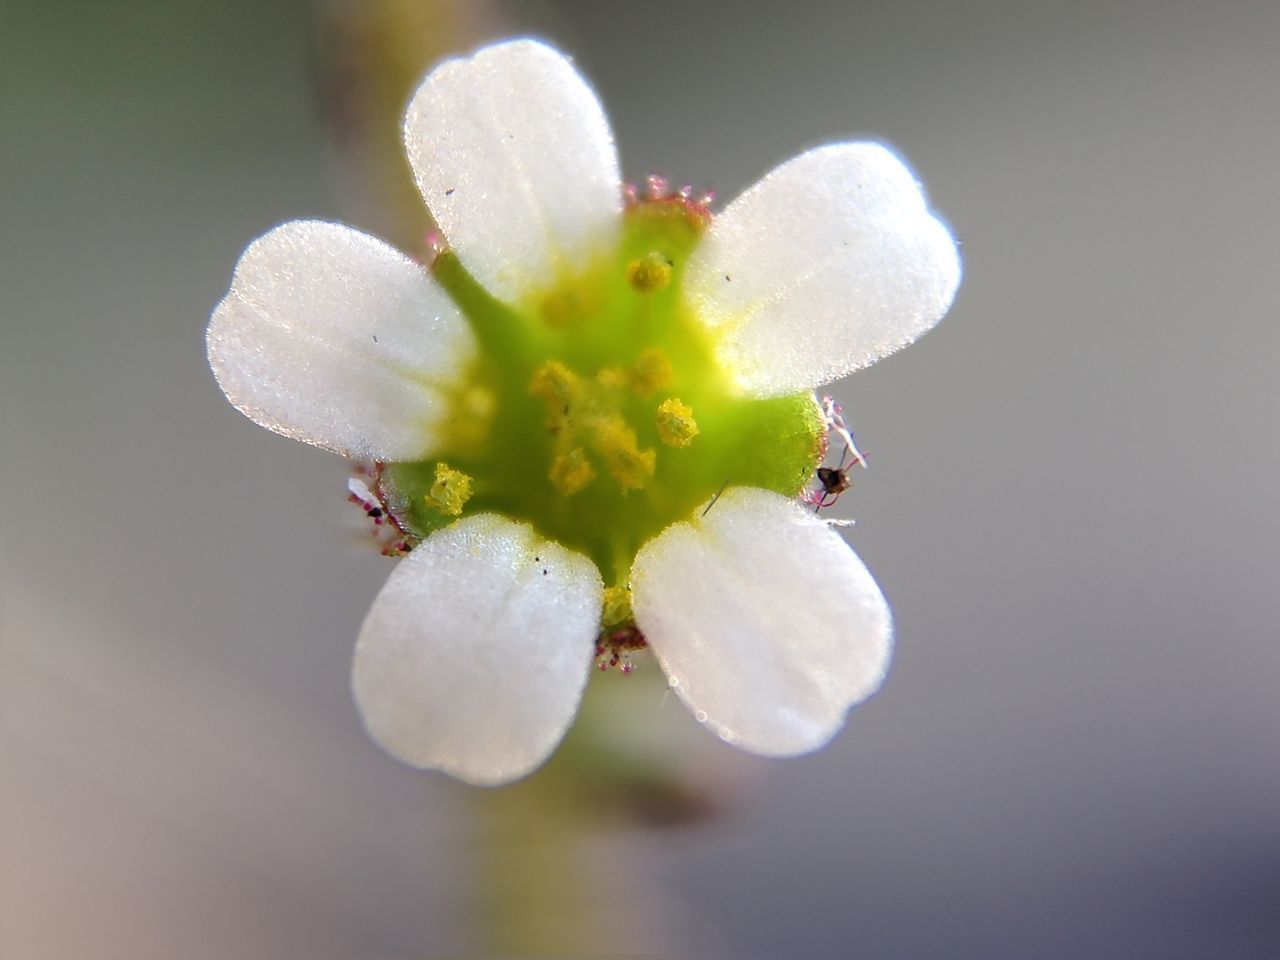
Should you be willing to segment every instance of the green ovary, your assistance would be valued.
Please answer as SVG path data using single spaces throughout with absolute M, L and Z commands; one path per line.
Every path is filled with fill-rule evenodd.
M 468 319 L 479 343 L 479 356 L 452 395 L 439 455 L 427 462 L 384 464 L 380 482 L 385 503 L 407 533 L 418 540 L 462 516 L 491 511 L 530 523 L 544 536 L 588 555 L 600 568 L 606 584 L 625 586 L 635 551 L 669 524 L 685 519 L 727 485 L 764 487 L 791 497 L 806 484 L 820 458 L 824 428 L 816 403 L 808 393 L 762 400 L 737 396 L 713 353 L 714 341 L 684 306 L 681 290 L 682 270 L 706 220 L 705 210 L 674 197 L 628 207 L 621 250 L 514 308 L 491 299 L 447 252 L 436 260 L 433 270 Z M 464 504 L 441 497 L 441 476 L 461 483 L 463 474 L 471 483 Z

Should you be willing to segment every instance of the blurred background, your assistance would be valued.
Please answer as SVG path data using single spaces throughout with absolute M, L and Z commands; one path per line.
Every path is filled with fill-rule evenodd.
M 128 0 L 109 4 L 50 0 L 0 11 L 0 387 L 3 391 L 3 646 L 0 650 L 0 958 L 404 958 L 471 951 L 992 957 L 1280 956 L 1280 429 L 1277 425 L 1280 5 L 1270 2 L 697 3 Z M 368 547 L 338 459 L 258 430 L 224 401 L 204 364 L 203 329 L 243 246 L 280 220 L 337 218 L 412 248 L 425 225 L 399 162 L 398 115 L 413 82 L 438 56 L 530 31 L 574 55 L 610 112 L 627 177 L 661 173 L 733 196 L 776 163 L 823 140 L 876 136 L 903 151 L 962 240 L 967 274 L 952 315 L 918 344 L 836 388 L 873 463 L 838 509 L 896 609 L 899 647 L 889 680 L 825 752 L 789 762 L 755 760 L 718 743 L 652 682 L 657 668 L 599 677 L 566 757 L 512 791 L 481 792 L 397 765 L 364 737 L 347 690 L 352 638 L 391 564 Z

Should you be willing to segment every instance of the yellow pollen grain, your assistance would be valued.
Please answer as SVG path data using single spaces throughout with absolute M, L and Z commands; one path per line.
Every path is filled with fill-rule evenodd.
M 558 491 L 565 496 L 572 496 L 588 486 L 596 477 L 596 471 L 587 458 L 584 450 L 580 447 L 576 447 L 566 452 L 559 454 L 553 462 L 549 474 L 549 479 Z
M 463 508 L 472 495 L 473 478 L 442 461 L 435 465 L 435 480 L 425 498 L 428 505 L 448 516 L 459 516 L 462 512 Z
M 667 257 L 658 251 L 654 251 L 628 264 L 626 271 L 627 282 L 639 293 L 652 293 L 661 291 L 669 285 L 672 274 L 672 266 Z
M 657 410 L 657 428 L 661 441 L 669 447 L 684 448 L 690 446 L 695 438 L 700 432 L 690 407 L 677 398 L 668 398 L 661 403 Z
M 635 433 L 619 415 L 611 415 L 600 418 L 594 425 L 593 446 L 603 459 L 611 476 L 626 490 L 637 490 L 643 488 L 654 473 L 656 464 L 656 453 L 652 449 L 640 451 Z
M 670 361 L 663 352 L 655 348 L 648 348 L 640 354 L 631 372 L 630 381 L 632 389 L 642 397 L 648 397 L 654 392 L 668 388 L 673 380 L 673 371 Z
M 557 432 L 569 415 L 580 395 L 581 385 L 578 376 L 562 363 L 554 359 L 542 364 L 533 374 L 528 389 L 530 395 L 542 399 L 545 403 L 548 415 L 546 425 Z
M 603 606 L 601 618 L 602 626 L 607 629 L 633 620 L 630 590 L 623 586 L 611 586 L 604 589 Z

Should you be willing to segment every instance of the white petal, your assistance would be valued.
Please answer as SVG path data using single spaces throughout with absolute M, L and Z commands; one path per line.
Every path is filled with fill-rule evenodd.
M 545 45 L 529 39 L 485 47 L 470 58 L 445 61 L 428 76 L 412 98 L 405 120 L 406 149 L 420 190 L 433 216 L 464 265 L 494 296 L 512 302 L 531 289 L 544 288 L 562 272 L 573 272 L 609 248 L 620 226 L 621 186 L 616 152 L 607 120 L 596 97 L 566 57 Z
M 727 490 L 706 514 L 670 527 L 639 550 L 630 575 L 636 621 L 669 677 L 669 683 L 699 720 L 711 726 L 722 738 L 755 753 L 779 757 L 809 752 L 823 745 L 842 727 L 848 707 L 873 693 L 885 676 L 893 642 L 890 609 L 868 569 L 827 524 L 778 494 L 752 487 Z
M 856 371 L 912 342 L 940 320 L 952 302 L 961 275 L 956 244 L 945 226 L 929 213 L 922 190 L 904 164 L 886 148 L 876 143 L 843 143 L 810 150 L 775 169 L 728 206 L 714 221 L 687 264 L 686 289 L 693 312 L 710 328 L 719 330 L 718 355 L 744 392 L 764 397 L 808 390 Z
M 412 766 L 439 769 L 474 784 L 491 785 L 518 779 L 539 766 L 559 742 L 577 710 L 590 670 L 599 629 L 603 587 L 596 567 L 585 557 L 538 536 L 531 527 L 494 515 L 480 515 L 456 522 L 431 536 L 398 564 L 375 601 L 361 629 L 354 658 L 352 689 L 369 734 L 388 752 Z
M 445 293 L 420 265 L 378 240 L 342 225 L 309 221 L 282 224 L 249 246 L 237 264 L 229 293 L 214 311 L 207 333 L 208 359 L 219 384 L 234 406 L 258 424 L 276 432 L 353 458 L 386 461 L 422 459 L 433 451 L 445 407 L 441 389 L 456 381 L 476 349 L 472 332 Z

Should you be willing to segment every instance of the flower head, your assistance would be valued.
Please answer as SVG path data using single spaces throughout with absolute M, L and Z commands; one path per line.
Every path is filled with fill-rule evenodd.
M 264 427 L 368 464 L 351 497 L 393 531 L 386 552 L 404 555 L 375 601 L 358 638 L 352 679 L 356 700 L 370 734 L 395 757 L 476 783 L 504 783 L 532 771 L 553 750 L 571 721 L 597 656 L 604 667 L 647 645 L 694 716 L 725 740 L 764 755 L 797 755 L 823 746 L 885 675 L 893 638 L 889 609 L 870 572 L 828 524 L 795 502 L 823 459 L 829 430 L 849 436 L 811 392 L 908 344 L 938 321 L 949 307 L 961 274 L 955 245 L 905 166 L 880 144 L 839 143 L 808 151 L 774 170 L 713 218 L 706 202 L 655 181 L 644 196 L 622 184 L 609 126 L 594 94 L 563 55 L 538 42 L 518 39 L 442 64 L 424 80 L 406 111 L 405 145 L 421 192 L 447 243 L 426 267 L 348 226 L 306 221 L 286 223 L 248 246 L 208 327 L 208 357 L 219 383 L 236 408 Z

